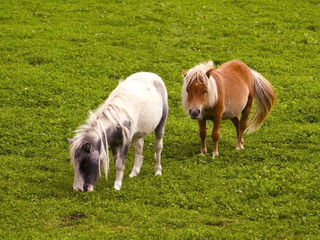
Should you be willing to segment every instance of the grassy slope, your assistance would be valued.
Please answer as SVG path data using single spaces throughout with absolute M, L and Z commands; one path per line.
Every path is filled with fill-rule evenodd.
M 219 239 L 244 238 L 316 239 L 319 235 L 320 195 L 319 167 L 320 117 L 319 105 L 320 91 L 319 76 L 320 6 L 318 1 L 266 1 L 262 4 L 257 1 L 241 1 L 233 0 L 196 3 L 192 1 L 165 1 L 155 3 L 136 1 L 97 1 L 93 3 L 65 1 L 42 2 L 43 1 L 5 1 L 0 4 L 0 90 L 1 117 L 0 122 L 0 236 L 7 239 L 26 238 L 56 238 L 60 239 L 115 238 L 215 238 Z M 120 193 L 113 190 L 114 170 L 112 166 L 108 181 L 102 178 L 92 194 L 72 192 L 73 173 L 69 162 L 67 137 L 73 136 L 74 129 L 86 120 L 88 110 L 96 108 L 117 84 L 119 78 L 124 78 L 136 71 L 151 71 L 160 75 L 166 83 L 169 94 L 170 114 L 167 125 L 163 153 L 163 177 L 153 177 L 153 136 L 147 137 L 144 152 L 145 160 L 141 174 L 135 179 L 127 178 L 132 164 L 133 152 L 129 153 L 123 188 Z M 221 131 L 220 156 L 213 161 L 208 154 L 203 158 L 198 155 L 200 149 L 196 123 L 185 116 L 180 107 L 181 71 L 211 58 L 218 65 L 230 59 L 240 59 L 266 76 L 275 87 L 279 100 L 272 114 L 258 132 L 245 136 L 245 151 L 235 152 L 235 134 L 231 123 L 224 122 Z M 209 151 L 211 142 L 208 137 Z

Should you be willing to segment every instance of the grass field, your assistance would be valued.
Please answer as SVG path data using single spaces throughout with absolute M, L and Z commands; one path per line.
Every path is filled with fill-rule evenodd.
M 0 182 L 0 239 L 320 239 L 320 26 L 320 2 L 316 0 L 278 0 L 164 1 L 113 0 L 107 1 L 39 1 L 13 1 L 3 0 L 0 4 Z M 122 78 L 139 71 L 152 71 L 163 77 L 168 90 L 170 111 L 167 123 L 162 157 L 163 177 L 154 177 L 153 136 L 145 138 L 144 163 L 140 175 L 133 179 L 128 178 L 133 162 L 133 148 L 128 154 L 123 185 L 121 192 L 112 189 L 116 170 L 111 166 L 108 182 L 102 177 L 91 194 L 72 191 L 73 170 L 70 164 L 67 137 L 74 137 L 74 130 L 86 120 L 89 110 L 98 107 Z M 270 116 L 259 131 L 245 136 L 245 150 L 235 151 L 235 131 L 231 122 L 223 122 L 219 147 L 220 156 L 212 160 L 209 154 L 201 158 L 197 123 L 187 117 L 180 106 L 181 72 L 210 59 L 218 66 L 228 60 L 239 59 L 264 75 L 274 86 L 279 100 Z M 208 152 L 212 151 L 211 140 L 208 136 Z

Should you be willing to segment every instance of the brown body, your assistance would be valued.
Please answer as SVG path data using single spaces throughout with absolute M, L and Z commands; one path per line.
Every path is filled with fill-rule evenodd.
M 210 120 L 214 122 L 214 126 L 211 135 L 213 142 L 213 150 L 212 157 L 218 156 L 218 145 L 220 124 L 223 119 L 231 119 L 236 129 L 237 137 L 236 149 L 243 149 L 243 136 L 248 124 L 248 118 L 254 97 L 257 101 L 257 108 L 252 118 L 249 128 L 250 133 L 258 129 L 270 112 L 276 99 L 275 93 L 270 83 L 261 75 L 240 61 L 229 61 L 220 66 L 216 71 L 213 67 L 213 63 L 201 64 L 190 70 L 184 74 L 185 78 L 182 90 L 182 104 L 185 110 L 189 112 L 190 117 L 198 120 L 201 143 L 201 154 L 203 155 L 207 152 L 206 143 L 206 120 Z

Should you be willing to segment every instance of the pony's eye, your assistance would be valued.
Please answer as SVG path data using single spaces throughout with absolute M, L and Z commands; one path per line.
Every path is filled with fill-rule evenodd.
M 186 92 L 189 93 L 189 91 L 190 90 L 186 89 Z
M 202 94 L 206 94 L 207 92 L 207 90 L 203 90 L 202 93 Z

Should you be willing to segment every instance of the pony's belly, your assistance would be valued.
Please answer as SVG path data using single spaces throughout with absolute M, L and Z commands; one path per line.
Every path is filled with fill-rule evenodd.
M 132 140 L 134 140 L 138 139 L 143 138 L 149 134 L 150 133 L 141 132 L 137 132 L 133 135 Z
M 154 131 L 160 121 L 160 120 L 158 121 L 145 121 L 139 122 L 139 123 L 137 127 L 136 131 L 133 136 L 132 138 L 133 140 L 141 138 L 143 138 L 149 134 Z
M 151 133 L 156 128 L 160 121 L 161 120 L 162 112 L 159 108 L 158 112 L 150 109 L 149 114 L 141 114 L 141 116 L 139 116 L 139 121 L 137 125 L 137 133 L 140 133 L 140 135 L 146 135 Z
M 223 121 L 224 120 L 227 119 L 231 119 L 237 116 L 238 116 L 239 112 L 235 113 L 236 112 L 226 112 L 228 113 L 224 113 L 222 116 Z
M 223 119 L 231 119 L 238 116 L 241 113 L 245 106 L 245 104 L 240 104 L 237 106 L 228 106 L 228 109 L 227 107 L 223 113 L 222 118 Z
M 225 101 L 224 110 L 222 117 L 222 119 L 231 119 L 238 116 L 243 110 L 245 107 L 247 103 L 247 97 L 246 98 L 238 99 L 229 99 Z M 248 95 L 244 95 L 246 96 Z

